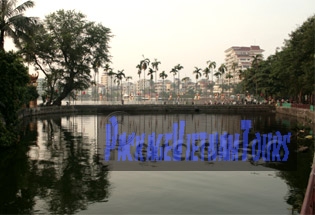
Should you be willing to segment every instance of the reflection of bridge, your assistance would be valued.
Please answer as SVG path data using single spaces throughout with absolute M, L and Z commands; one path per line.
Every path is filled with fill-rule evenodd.
M 308 184 L 307 189 L 305 194 L 303 203 L 300 215 L 315 214 L 315 154 L 312 168 L 310 175 Z

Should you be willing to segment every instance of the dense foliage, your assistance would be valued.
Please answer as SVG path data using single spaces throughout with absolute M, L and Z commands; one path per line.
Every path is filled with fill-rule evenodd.
M 17 137 L 14 133 L 17 120 L 17 111 L 24 105 L 28 104 L 30 100 L 36 99 L 38 96 L 36 89 L 32 86 L 29 86 L 30 79 L 28 74 L 28 70 L 22 62 L 22 58 L 18 55 L 12 52 L 7 53 L 0 51 L 0 106 L 0 146 L 10 145 L 15 142 Z
M 5 37 L 9 36 L 8 37 L 12 38 L 16 46 L 20 47 L 22 41 L 29 41 L 31 37 L 30 36 L 37 22 L 37 18 L 33 17 L 26 17 L 23 13 L 29 8 L 34 7 L 35 3 L 31 0 L 25 1 L 24 3 L 17 5 L 18 0 L 0 0 L 0 50 L 4 50 Z
M 110 29 L 96 23 L 85 20 L 85 15 L 72 11 L 59 10 L 47 16 L 43 22 L 38 28 L 33 39 L 33 43 L 27 43 L 23 51 L 29 62 L 33 63 L 37 70 L 42 71 L 46 77 L 47 94 L 48 104 L 60 105 L 61 101 L 76 90 L 82 90 L 88 88 L 93 82 L 91 78 L 91 70 L 97 73 L 99 68 L 104 67 L 107 62 L 109 62 L 108 45 L 111 34 Z
M 315 60 L 314 50 L 315 44 L 314 45 L 315 40 L 314 36 L 315 30 L 315 16 L 312 16 L 293 32 L 289 36 L 291 37 L 283 43 L 284 45 L 281 50 L 277 50 L 275 54 L 270 56 L 265 60 L 258 62 L 256 66 L 253 66 L 242 74 L 243 78 L 244 78 L 241 84 L 243 89 L 245 89 L 252 94 L 256 93 L 266 97 L 271 96 L 281 98 L 289 99 L 293 101 L 301 103 L 303 102 L 314 103 L 314 74 L 315 70 L 314 66 Z

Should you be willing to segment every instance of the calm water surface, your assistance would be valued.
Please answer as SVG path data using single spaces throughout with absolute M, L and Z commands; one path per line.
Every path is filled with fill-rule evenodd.
M 292 210 L 298 210 L 301 204 L 308 179 L 312 157 L 312 152 L 303 153 L 298 155 L 298 167 L 296 171 L 287 172 L 265 167 L 265 171 L 259 171 L 253 168 L 253 163 L 248 162 L 248 171 L 147 171 L 116 171 L 105 163 L 102 155 L 105 139 L 105 125 L 108 121 L 108 114 L 89 116 L 58 116 L 35 119 L 25 122 L 21 132 L 22 143 L 20 148 L 1 154 L 0 191 L 0 214 L 31 214 L 164 214 L 291 214 Z M 240 119 L 251 119 L 253 124 L 252 134 L 258 131 L 264 133 L 279 131 L 283 134 L 290 131 L 294 133 L 297 123 L 294 119 L 272 115 L 255 116 L 247 115 L 213 115 L 207 114 L 185 115 L 178 114 L 158 115 L 142 115 L 130 116 L 124 113 L 116 113 L 121 131 L 129 132 L 164 133 L 171 131 L 173 123 L 182 120 L 186 121 L 185 133 L 204 131 L 208 133 L 219 132 L 240 133 Z

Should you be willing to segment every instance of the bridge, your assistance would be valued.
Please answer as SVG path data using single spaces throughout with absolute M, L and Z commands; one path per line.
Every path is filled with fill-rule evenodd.
M 110 113 L 117 111 L 124 111 L 130 114 L 143 114 L 156 113 L 160 114 L 169 113 L 183 113 L 187 114 L 198 113 L 226 114 L 259 113 L 266 113 L 275 112 L 275 105 L 212 105 L 190 104 L 185 105 L 177 104 L 148 104 L 144 105 L 138 104 L 116 105 L 99 105 L 74 105 L 52 106 L 37 107 L 35 108 L 22 109 L 19 113 L 20 118 L 31 116 L 43 115 L 60 114 L 70 114 L 68 113 L 85 114 Z

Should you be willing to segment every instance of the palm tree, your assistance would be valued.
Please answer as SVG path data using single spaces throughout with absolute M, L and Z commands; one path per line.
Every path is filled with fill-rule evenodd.
M 159 61 L 156 60 L 158 59 L 154 59 L 154 62 L 151 63 L 153 70 L 154 68 L 155 76 L 155 83 L 157 81 L 157 77 L 158 65 L 162 63 Z
M 128 96 L 130 96 L 130 89 L 129 80 L 132 80 L 132 76 L 127 76 L 125 79 L 128 84 Z
M 33 17 L 27 17 L 22 14 L 29 8 L 33 8 L 35 4 L 33 0 L 29 0 L 17 6 L 17 0 L 2 0 L 0 3 L 0 50 L 4 50 L 4 38 L 7 36 L 11 37 L 16 45 L 20 48 L 21 47 L 20 40 L 30 40 L 30 36 L 37 22 L 37 18 Z
M 143 88 L 143 95 L 145 98 L 145 72 L 150 63 L 150 60 L 148 58 L 144 58 L 144 55 L 143 57 L 144 59 L 140 61 L 140 66 L 143 71 L 144 71 L 143 75 L 144 73 Z
M 200 76 L 201 78 L 201 72 L 199 72 L 203 69 L 196 67 L 195 66 L 195 71 L 194 69 L 193 74 L 195 74 L 196 81 L 195 88 L 197 94 L 197 81 Z
M 185 94 L 186 92 L 186 84 L 189 79 L 189 77 L 185 77 L 180 81 L 185 82 Z
M 112 79 L 114 75 L 115 77 L 116 73 L 114 72 L 113 71 L 110 67 L 107 73 L 107 74 L 111 79 L 111 102 L 112 100 L 112 95 L 113 97 L 112 90 Z
M 218 69 L 219 74 L 220 72 L 220 78 L 224 73 L 225 75 L 225 73 L 227 69 L 225 65 L 226 64 L 221 64 L 219 68 Z M 222 94 L 223 92 L 223 79 L 221 79 L 222 83 L 221 82 Z
M 180 75 L 179 71 L 184 68 L 182 65 L 179 64 L 175 66 L 176 71 L 177 69 L 178 75 L 178 90 L 177 94 L 179 95 L 180 83 Z
M 139 85 L 140 83 L 140 78 L 142 69 L 141 66 L 141 61 L 140 64 L 139 63 L 136 67 L 138 70 L 137 75 L 138 73 L 139 79 Z M 140 86 L 138 90 L 138 96 L 140 91 Z
M 208 60 L 210 61 L 207 61 L 208 66 L 206 67 L 209 68 L 210 72 L 212 68 L 214 70 L 216 67 L 216 62 L 214 61 Z M 212 77 L 212 82 L 213 80 L 213 75 Z
M 149 68 L 149 71 L 147 75 L 150 76 L 150 86 L 149 91 L 150 101 L 151 99 L 151 89 L 152 83 L 151 85 L 153 78 L 153 74 L 156 72 L 151 68 Z
M 226 78 L 228 78 L 228 82 L 229 92 L 230 94 L 230 79 L 234 77 L 235 76 L 231 75 L 231 73 L 229 69 L 227 76 L 226 74 Z M 238 63 L 237 62 L 233 62 L 232 65 L 233 74 L 236 74 L 235 73 L 235 71 L 238 66 Z
M 256 88 L 256 97 L 257 95 L 257 83 L 258 85 L 257 80 L 257 71 L 259 63 L 262 61 L 262 54 L 258 54 L 254 56 L 252 56 L 252 68 L 254 69 L 255 75 L 255 79 L 254 77 L 256 84 L 255 82 Z
M 211 72 L 210 68 L 208 67 L 206 67 L 203 71 L 204 76 L 207 78 L 208 83 L 209 85 L 209 75 Z
M 104 68 L 104 72 L 106 73 L 102 73 L 108 75 L 108 73 L 110 69 L 110 68 L 109 64 L 105 64 Z M 108 101 L 108 81 L 106 84 L 107 90 L 106 88 L 107 97 L 106 97 Z
M 121 87 L 121 101 L 123 100 L 122 95 L 122 82 L 123 78 L 125 78 L 124 70 L 118 70 L 115 76 L 115 78 L 114 82 L 117 82 L 118 86 L 120 85 Z
M 161 77 L 163 81 L 163 93 L 165 93 L 165 89 L 164 82 L 165 78 L 169 77 L 168 76 L 165 72 L 166 71 L 162 71 L 159 75 L 160 79 Z
M 173 90 L 175 93 L 175 85 L 176 87 L 175 82 L 175 77 L 178 71 L 177 72 L 176 65 L 175 67 L 171 69 L 170 73 L 174 74 L 173 75 L 173 88 L 174 86 Z

